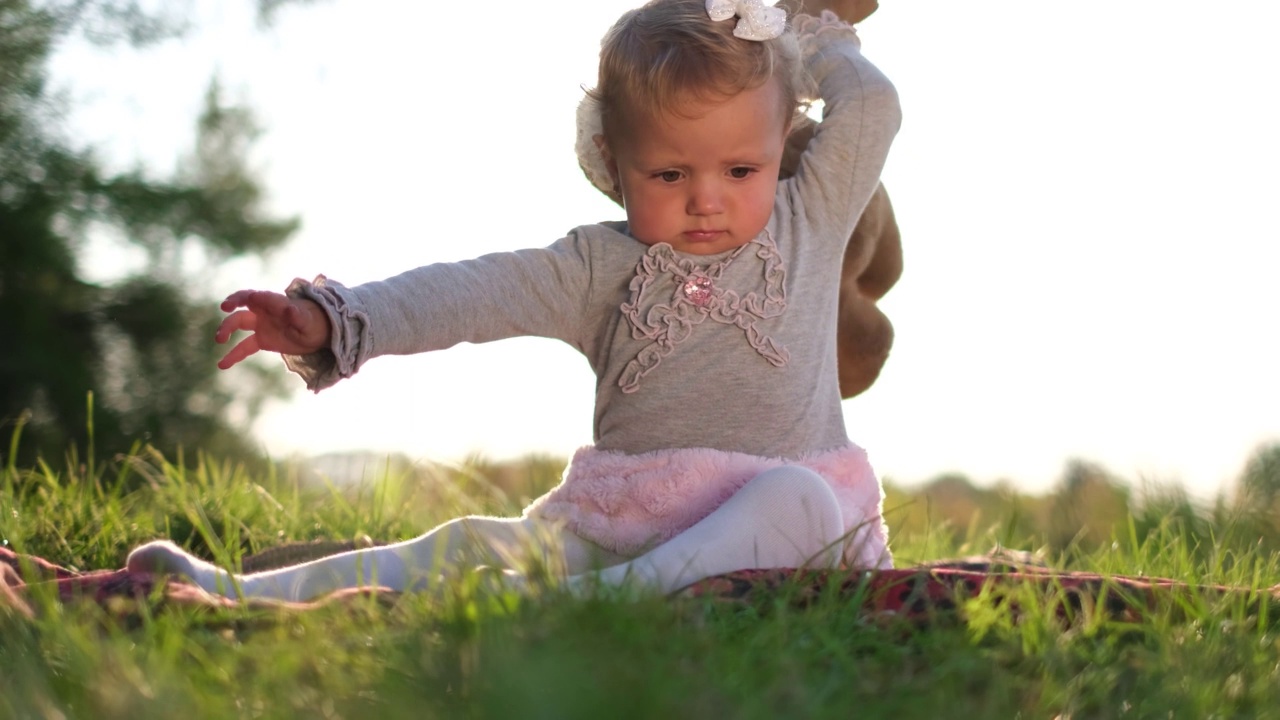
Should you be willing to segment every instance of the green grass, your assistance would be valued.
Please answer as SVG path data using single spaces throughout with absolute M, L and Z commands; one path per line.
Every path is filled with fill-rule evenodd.
M 393 605 L 362 601 L 298 614 L 165 608 L 125 622 L 109 608 L 35 598 L 40 610 L 34 620 L 0 608 L 0 718 L 412 717 L 417 718 L 745 718 L 1280 717 L 1280 629 L 1274 618 L 1249 616 L 1239 600 L 1170 602 L 1135 625 L 1092 617 L 1064 628 L 1030 591 L 1019 620 L 986 598 L 971 599 L 959 616 L 920 628 L 869 619 L 834 595 L 802 610 L 787 604 L 786 592 L 744 606 L 696 600 L 571 599 L 552 589 L 524 598 L 491 590 L 465 575 L 443 601 L 407 595 Z M 119 567 L 131 546 L 164 536 L 228 565 L 264 547 L 317 538 L 403 538 L 463 512 L 514 513 L 556 475 L 539 459 L 523 474 L 479 463 L 390 473 L 379 482 L 353 488 L 309 487 L 283 470 L 260 478 L 207 458 L 167 459 L 143 452 L 93 469 L 73 456 L 63 469 L 6 467 L 0 485 L 0 543 L 83 569 Z M 1280 561 L 1237 523 L 1151 523 L 1131 516 L 1110 531 L 1111 543 L 1057 549 L 1049 561 L 1059 567 L 1265 588 L 1280 583 Z M 949 526 L 900 528 L 892 541 L 899 560 L 906 563 L 986 550 L 997 540 L 1029 550 L 1050 547 L 1044 535 L 1011 536 L 1008 526 L 977 520 L 960 532 Z M 890 525 L 901 525 L 914 500 L 900 493 L 891 498 Z

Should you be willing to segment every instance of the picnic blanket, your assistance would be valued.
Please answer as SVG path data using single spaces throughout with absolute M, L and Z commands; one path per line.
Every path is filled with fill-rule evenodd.
M 178 578 L 143 572 L 131 572 L 124 569 L 77 572 L 36 556 L 18 554 L 7 548 L 0 548 L 0 610 L 7 606 L 21 615 L 34 616 L 35 596 L 46 593 L 62 603 L 94 603 L 120 615 L 136 615 L 140 604 L 144 603 L 153 608 L 169 605 L 214 609 L 276 609 L 288 611 L 309 610 L 333 603 L 371 596 L 389 603 L 399 594 L 387 588 L 363 588 L 338 591 L 312 602 L 291 602 L 261 599 L 240 600 L 209 593 L 201 588 Z M 253 567 L 250 557 L 246 557 L 244 565 Z
M 1036 598 L 1036 604 L 1068 622 L 1099 613 L 1123 622 L 1141 622 L 1150 610 L 1163 604 L 1184 608 L 1236 598 L 1247 612 L 1280 618 L 1280 586 L 1259 590 L 1216 585 L 1193 585 L 1171 579 L 1118 576 L 1052 570 L 1019 554 L 996 554 L 886 570 L 862 571 L 795 569 L 743 570 L 702 580 L 674 593 L 675 597 L 739 603 L 781 600 L 798 607 L 829 601 L 856 603 L 867 618 L 926 622 L 962 615 L 966 600 L 982 596 L 1017 613 L 1024 598 Z M 123 570 L 76 572 L 44 559 L 0 548 L 0 604 L 28 617 L 35 613 L 34 596 L 43 589 L 62 603 L 95 603 L 123 614 L 136 613 L 139 602 L 151 607 L 170 605 L 231 609 L 250 608 L 302 611 L 366 596 L 391 604 L 399 594 L 387 588 L 368 588 L 339 591 L 312 602 L 233 599 L 211 594 L 179 579 Z M 294 561 L 300 556 L 345 549 L 332 543 L 278 548 L 259 557 L 247 556 L 241 563 L 247 570 Z

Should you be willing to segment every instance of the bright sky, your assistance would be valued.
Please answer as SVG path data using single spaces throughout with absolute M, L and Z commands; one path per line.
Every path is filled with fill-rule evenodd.
M 1019 1 L 888 0 L 860 29 L 865 51 L 898 85 L 906 118 L 884 174 L 905 238 L 906 274 L 882 304 L 899 333 L 893 354 L 876 387 L 844 405 L 848 428 L 884 477 L 908 484 L 957 470 L 983 484 L 1004 478 L 1035 492 L 1052 485 L 1070 457 L 1094 460 L 1130 480 L 1179 481 L 1202 498 L 1230 485 L 1255 446 L 1280 439 L 1280 217 L 1280 42 L 1280 4 L 1255 0 L 1126 0 L 1090 5 L 1102 15 L 1073 16 L 1070 4 Z M 242 287 L 282 288 L 294 277 L 323 273 L 351 285 L 423 264 L 553 242 L 574 225 L 622 216 L 581 177 L 573 152 L 573 112 L 584 85 L 593 83 L 598 39 L 631 0 L 555 4 L 497 0 L 473 5 L 487 15 L 466 18 L 456 4 L 339 0 L 284 11 L 271 29 L 256 31 L 248 1 L 186 0 L 200 18 L 192 37 L 141 53 L 66 47 L 55 70 L 75 101 L 75 132 L 113 162 L 166 170 L 189 144 L 207 79 L 216 69 L 232 98 L 250 103 L 266 129 L 256 156 L 278 214 L 301 214 L 305 226 L 288 247 L 264 263 L 240 262 L 208 279 L 209 292 L 220 296 Z M 451 461 L 476 451 L 494 459 L 541 451 L 565 456 L 590 441 L 593 380 L 585 359 L 553 340 L 519 339 L 408 358 L 380 358 L 336 388 L 270 407 L 255 428 L 264 447 L 274 455 L 355 449 L 403 452 L 414 458 Z M 119 251 L 100 248 L 94 266 L 119 266 Z

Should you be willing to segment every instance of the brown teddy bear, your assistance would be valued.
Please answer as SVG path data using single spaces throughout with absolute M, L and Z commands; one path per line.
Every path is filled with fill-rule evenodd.
M 892 324 L 877 306 L 877 302 L 899 280 L 903 265 L 900 234 L 887 192 L 881 183 L 861 216 L 846 247 L 843 263 L 837 335 L 838 370 L 841 396 L 847 398 L 859 395 L 874 383 L 888 357 L 894 336 Z M 828 9 L 845 21 L 855 25 L 879 8 L 876 0 L 783 0 L 776 5 L 791 14 L 803 12 L 814 16 Z M 797 169 L 800 157 L 817 129 L 817 122 L 796 123 L 789 137 L 780 170 L 781 178 L 791 177 Z M 617 192 L 609 192 L 602 178 L 594 178 L 593 183 L 615 202 L 622 203 Z M 591 180 L 592 173 L 585 165 L 583 170 Z

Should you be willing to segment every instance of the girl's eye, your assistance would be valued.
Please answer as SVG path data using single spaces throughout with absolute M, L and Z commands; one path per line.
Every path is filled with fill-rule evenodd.
M 745 179 L 755 172 L 754 168 L 746 167 L 735 167 L 730 170 L 731 177 L 735 179 Z
M 656 177 L 662 181 L 668 183 L 672 183 L 677 182 L 681 177 L 681 173 L 678 171 L 672 170 L 668 170 L 657 173 Z

